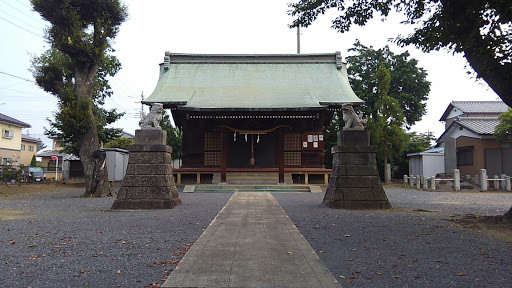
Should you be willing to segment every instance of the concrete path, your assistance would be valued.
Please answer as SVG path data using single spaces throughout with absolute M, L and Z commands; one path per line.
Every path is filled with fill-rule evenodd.
M 205 231 L 191 248 L 169 277 L 162 287 L 341 287 L 336 280 L 320 260 L 314 251 L 289 218 L 271 194 L 264 192 L 253 192 L 245 193 L 239 192 L 234 194 Z

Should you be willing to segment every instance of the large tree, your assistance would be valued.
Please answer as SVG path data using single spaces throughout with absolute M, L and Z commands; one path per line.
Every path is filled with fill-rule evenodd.
M 388 163 L 388 159 L 394 154 L 400 153 L 407 142 L 407 135 L 403 129 L 404 121 L 405 117 L 398 101 L 389 94 L 391 78 L 390 73 L 382 64 L 377 71 L 377 91 L 378 97 L 376 100 L 374 110 L 372 114 L 376 115 L 368 120 L 368 128 L 371 133 L 371 140 L 378 148 L 377 156 L 382 157 L 385 170 Z M 388 174 L 384 173 L 385 182 L 389 183 L 391 179 L 388 178 Z
M 366 102 L 357 109 L 363 112 L 364 116 L 376 120 L 378 111 L 377 102 L 380 98 L 379 94 L 377 73 L 381 65 L 389 71 L 390 80 L 388 94 L 392 96 L 398 103 L 399 108 L 402 112 L 404 117 L 401 121 L 406 127 L 414 125 L 425 113 L 425 103 L 428 97 L 430 90 L 430 82 L 426 79 L 427 73 L 424 69 L 418 66 L 418 61 L 409 57 L 408 53 L 395 54 L 387 47 L 376 49 L 372 47 L 368 47 L 356 41 L 353 48 L 348 49 L 353 55 L 346 58 L 349 64 L 348 71 L 349 80 L 356 94 Z M 331 147 L 337 143 L 336 133 L 344 125 L 340 125 L 340 117 L 335 113 L 330 125 L 326 128 L 325 139 L 325 159 L 326 167 L 330 167 L 332 160 Z M 383 159 L 382 155 L 379 159 L 379 164 Z
M 89 126 L 81 119 L 82 115 L 80 109 L 76 103 L 77 99 L 74 87 L 74 64 L 68 56 L 57 50 L 52 48 L 43 53 L 42 55 L 33 59 L 32 64 L 33 69 L 32 71 L 37 84 L 46 91 L 55 95 L 58 97 L 58 111 L 54 113 L 55 119 L 54 121 L 49 120 L 50 124 L 50 129 L 46 129 L 45 134 L 51 138 L 59 139 L 63 141 L 63 152 L 76 155 L 79 155 L 80 149 L 77 135 L 85 133 L 89 130 Z M 94 78 L 93 107 L 93 111 L 98 131 L 99 142 L 106 143 L 119 136 L 121 129 L 113 128 L 109 128 L 107 125 L 112 123 L 119 119 L 125 113 L 117 113 L 116 109 L 107 110 L 102 107 L 104 103 L 105 98 L 111 96 L 113 92 L 106 78 L 108 76 L 114 76 L 119 70 L 121 66 L 116 57 L 109 55 L 108 59 L 99 68 Z
M 120 25 L 127 19 L 127 8 L 117 0 L 31 0 L 34 10 L 50 23 L 46 38 L 53 49 L 66 56 L 62 58 L 71 66 L 72 74 L 68 75 L 63 74 L 57 63 L 52 64 L 42 71 L 41 77 L 47 81 L 41 86 L 58 97 L 61 104 L 60 111 L 64 116 L 62 125 L 74 130 L 72 137 L 76 142 L 83 168 L 86 185 L 85 195 L 100 197 L 113 194 L 108 181 L 107 170 L 104 164 L 104 155 L 98 152 L 100 146 L 96 115 L 95 93 L 98 83 L 95 79 L 100 68 L 108 66 L 108 62 L 112 60 L 108 53 L 112 52 L 111 41 L 117 35 Z M 49 83 L 49 79 L 54 79 L 54 83 Z M 70 80 L 64 77 L 72 77 Z
M 362 0 L 356 1 L 334 0 L 301 0 L 290 5 L 290 14 L 296 17 L 291 26 L 298 26 L 307 27 L 316 20 L 318 16 L 330 9 L 336 9 L 341 14 L 332 21 L 332 27 L 341 33 L 349 31 L 353 24 L 363 26 L 378 13 L 384 18 L 393 10 L 405 15 L 407 19 L 403 24 L 415 26 L 414 34 L 406 35 L 397 35 L 396 42 L 401 45 L 413 45 L 426 52 L 443 49 L 462 53 L 478 77 L 482 78 L 500 97 L 508 106 L 512 106 L 512 6 L 509 0 L 418 0 L 414 1 L 392 0 Z
M 347 50 L 354 54 L 346 58 L 349 66 L 349 80 L 356 94 L 365 102 L 359 109 L 363 112 L 365 116 L 371 116 L 376 119 L 376 114 L 375 104 L 378 98 L 377 75 L 380 66 L 383 65 L 390 73 L 389 94 L 398 101 L 400 107 L 404 114 L 406 125 L 410 127 L 418 121 L 426 112 L 426 103 L 430 90 L 430 82 L 426 79 L 427 73 L 424 69 L 418 66 L 418 61 L 413 58 L 409 58 L 410 54 L 406 52 L 399 54 L 394 54 L 387 45 L 383 48 L 377 49 L 363 45 L 359 40 L 355 40 L 354 47 Z

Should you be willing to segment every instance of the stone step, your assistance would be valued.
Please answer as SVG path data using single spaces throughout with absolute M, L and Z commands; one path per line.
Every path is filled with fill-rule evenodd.
M 310 186 L 300 185 L 196 185 L 193 192 L 218 192 L 223 193 L 244 192 L 311 192 Z

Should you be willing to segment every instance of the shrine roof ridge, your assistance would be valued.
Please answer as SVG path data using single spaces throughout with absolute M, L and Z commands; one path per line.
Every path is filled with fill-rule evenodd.
M 299 64 L 325 64 L 330 63 L 335 64 L 341 61 L 341 52 L 331 53 L 292 54 L 215 54 L 171 53 L 168 50 L 165 54 L 165 59 L 163 65 L 170 64 L 192 64 L 196 63 L 207 64 L 243 64 L 247 63 L 256 64 L 291 64 L 295 63 Z

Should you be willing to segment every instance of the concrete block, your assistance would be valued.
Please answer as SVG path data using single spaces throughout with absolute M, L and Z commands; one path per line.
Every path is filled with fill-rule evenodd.
M 136 164 L 134 165 L 135 169 L 135 174 L 140 175 L 163 175 L 172 174 L 172 165 L 170 164 Z
M 460 191 L 460 181 L 461 183 L 460 174 L 460 170 L 458 169 L 454 169 L 454 190 L 456 191 Z
M 488 190 L 488 186 L 487 175 L 486 169 L 480 169 L 480 183 L 481 191 L 484 192 Z
M 159 129 L 140 129 L 135 131 L 135 144 L 150 145 L 165 145 L 166 143 L 167 135 L 167 131 Z
M 337 137 L 338 135 L 338 146 L 369 146 L 370 144 L 370 135 L 368 130 L 343 130 L 338 132 Z
M 453 173 L 453 170 L 457 168 L 456 149 L 456 140 L 452 137 L 448 137 L 445 141 L 444 155 L 445 173 Z
M 122 185 L 128 187 L 163 187 L 170 186 L 174 184 L 174 179 L 172 175 L 127 175 L 124 179 Z
M 131 152 L 129 157 L 129 164 L 137 163 L 144 164 L 152 163 L 153 164 L 160 164 L 171 163 L 172 159 L 170 153 L 166 152 Z

